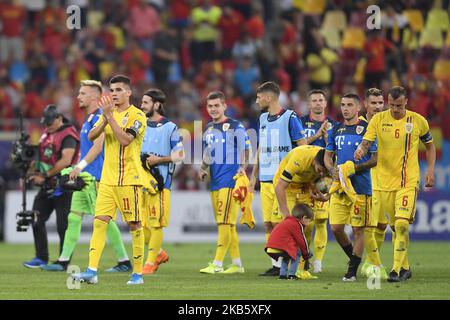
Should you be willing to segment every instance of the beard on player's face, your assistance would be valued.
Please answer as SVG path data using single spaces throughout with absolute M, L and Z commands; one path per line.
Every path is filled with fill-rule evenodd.
M 152 106 L 151 106 L 149 110 L 146 114 L 147 117 L 153 117 L 154 113 L 155 113 L 155 109 L 154 105 Z
M 268 112 L 269 106 L 260 106 L 261 113 L 263 113 Z

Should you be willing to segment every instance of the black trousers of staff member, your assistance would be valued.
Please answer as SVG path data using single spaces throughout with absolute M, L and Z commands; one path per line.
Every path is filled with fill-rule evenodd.
M 68 216 L 70 212 L 72 193 L 66 192 L 57 197 L 50 197 L 45 191 L 41 189 L 34 199 L 33 209 L 39 212 L 36 224 L 33 227 L 33 233 L 36 253 L 36 257 L 47 262 L 49 261 L 48 243 L 46 223 L 54 210 L 56 213 L 56 218 L 57 230 L 60 242 L 59 254 L 61 254 L 63 246 L 65 233 L 68 225 Z

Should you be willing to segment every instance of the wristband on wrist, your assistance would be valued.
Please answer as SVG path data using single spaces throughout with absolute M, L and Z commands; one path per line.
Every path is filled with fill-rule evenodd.
M 80 161 L 76 166 L 76 168 L 80 169 L 81 172 L 88 164 L 87 161 L 83 159 L 83 160 Z

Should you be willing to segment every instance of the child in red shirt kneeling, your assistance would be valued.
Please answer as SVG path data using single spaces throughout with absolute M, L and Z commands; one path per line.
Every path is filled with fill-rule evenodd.
M 301 256 L 305 261 L 305 270 L 308 270 L 309 266 L 309 260 L 312 256 L 309 250 L 307 242 L 304 234 L 306 226 L 312 221 L 314 216 L 310 206 L 303 204 L 296 204 L 293 209 L 290 216 L 274 227 L 270 235 L 265 250 L 270 257 L 276 260 L 280 257 L 283 257 L 280 273 L 280 279 L 297 279 L 295 275 Z

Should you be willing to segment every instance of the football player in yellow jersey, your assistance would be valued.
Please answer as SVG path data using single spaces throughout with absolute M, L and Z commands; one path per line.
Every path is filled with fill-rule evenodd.
M 382 212 L 389 213 L 390 219 L 389 223 L 393 231 L 394 251 L 394 262 L 392 270 L 389 275 L 388 282 L 394 282 L 405 281 L 411 277 L 411 273 L 407 254 L 409 243 L 409 226 L 414 220 L 417 196 L 420 180 L 420 170 L 418 160 L 419 139 L 425 145 L 428 168 L 425 175 L 425 187 L 433 187 L 435 182 L 434 171 L 436 152 L 432 137 L 429 131 L 429 125 L 426 119 L 421 115 L 405 109 L 408 101 L 406 90 L 402 87 L 397 86 L 390 89 L 388 97 L 388 104 L 390 109 L 377 114 L 371 119 L 363 141 L 358 147 L 354 156 L 356 160 L 361 159 L 368 151 L 373 142 L 377 139 L 378 149 L 378 159 L 376 173 L 374 177 L 376 189 L 374 189 L 372 203 L 374 212 Z
M 100 258 L 105 244 L 107 227 L 110 220 L 115 220 L 117 209 L 121 212 L 124 220 L 128 223 L 131 232 L 133 249 L 133 272 L 127 284 L 133 285 L 138 284 L 143 284 L 142 272 L 144 255 L 144 234 L 142 228 L 141 205 L 142 201 L 143 169 L 141 165 L 140 154 L 141 147 L 146 127 L 146 116 L 141 110 L 130 104 L 129 99 L 131 95 L 131 84 L 130 79 L 124 76 L 119 75 L 113 77 L 110 81 L 111 96 L 103 96 L 100 103 L 103 114 L 102 118 L 97 122 L 89 133 L 89 140 L 94 140 L 105 132 L 105 156 L 96 204 L 93 234 L 90 242 L 89 265 L 86 271 L 72 276 L 76 280 L 89 283 L 98 283 L 97 270 Z
M 384 242 L 385 232 L 388 222 L 388 217 L 381 211 L 372 219 L 377 219 L 377 227 L 366 226 L 364 233 L 364 241 L 366 253 L 375 248 L 375 242 L 379 257 L 380 251 L 381 246 Z M 381 90 L 376 88 L 371 88 L 366 91 L 365 96 L 364 105 L 366 112 L 365 120 L 368 122 L 372 119 L 374 115 L 384 110 L 384 98 Z M 373 259 L 373 254 L 367 254 L 366 260 L 361 268 L 361 274 L 368 276 L 372 275 L 375 270 L 372 266 L 381 264 L 381 260 Z M 378 189 L 375 185 L 376 181 L 373 177 L 375 174 L 377 166 L 371 168 L 371 175 L 372 189 Z M 384 268 L 380 269 L 382 273 L 381 275 L 385 279 L 385 269 Z
M 314 182 L 318 179 L 327 175 L 328 171 L 325 166 L 324 161 L 324 157 L 325 149 L 318 146 L 304 145 L 306 146 L 299 146 L 291 150 L 281 162 L 274 176 L 274 184 L 277 201 L 274 205 L 273 211 L 281 214 L 284 218 L 290 215 L 293 207 L 298 203 L 306 204 L 313 208 L 315 201 L 324 202 L 329 201 L 329 195 L 325 195 L 317 189 Z M 305 231 L 305 235 L 309 246 L 312 234 L 313 224 L 309 224 Z

